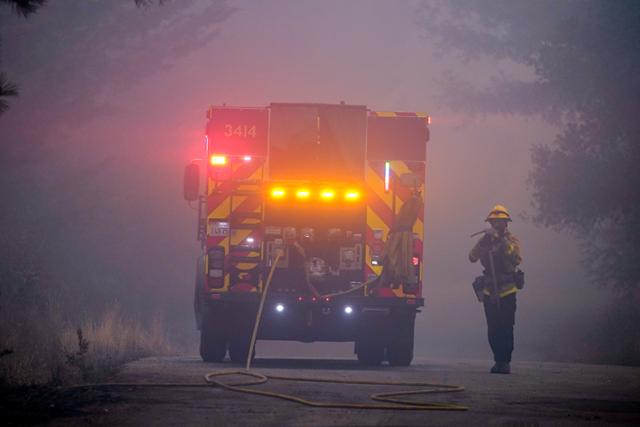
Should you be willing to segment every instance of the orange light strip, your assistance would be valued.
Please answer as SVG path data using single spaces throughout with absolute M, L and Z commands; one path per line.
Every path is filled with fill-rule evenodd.
M 349 189 L 339 192 L 331 188 L 324 188 L 317 192 L 313 191 L 307 187 L 303 187 L 295 189 L 288 189 L 282 186 L 275 186 L 270 189 L 269 193 L 272 199 L 283 199 L 287 197 L 287 193 L 290 192 L 295 195 L 295 198 L 302 201 L 309 200 L 316 197 L 321 200 L 327 202 L 335 200 L 339 193 L 345 202 L 355 202 L 361 199 L 361 192 L 357 189 Z

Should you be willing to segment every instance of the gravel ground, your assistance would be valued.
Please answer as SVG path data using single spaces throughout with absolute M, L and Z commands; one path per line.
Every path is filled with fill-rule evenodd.
M 399 368 L 384 366 L 375 369 L 360 367 L 355 360 L 297 359 L 257 359 L 253 367 L 254 371 L 266 374 L 355 379 L 432 382 L 463 385 L 467 389 L 463 392 L 415 397 L 420 400 L 456 403 L 470 407 L 468 412 L 364 410 L 310 408 L 291 402 L 259 396 L 242 394 L 217 388 L 131 388 L 123 387 L 95 390 L 78 390 L 74 396 L 67 395 L 66 399 L 76 399 L 80 406 L 49 421 L 49 425 L 219 425 L 330 426 L 407 425 L 444 425 L 451 426 L 474 425 L 523 426 L 554 425 L 640 425 L 640 368 L 614 366 L 521 362 L 512 364 L 512 375 L 488 374 L 488 362 L 467 361 L 417 360 L 411 367 Z M 212 370 L 240 368 L 230 364 L 205 364 L 195 357 L 146 358 L 129 364 L 113 381 L 124 382 L 203 384 L 203 375 Z M 318 401 L 367 402 L 369 393 L 398 390 L 385 386 L 367 386 L 270 381 L 259 388 L 295 394 Z

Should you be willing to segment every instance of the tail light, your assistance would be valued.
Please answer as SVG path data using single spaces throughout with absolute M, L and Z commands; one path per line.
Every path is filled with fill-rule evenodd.
M 383 237 L 383 230 L 377 229 L 373 229 L 373 240 L 370 244 L 371 254 L 371 264 L 375 266 L 382 265 L 382 254 L 384 246 Z
M 216 247 L 210 248 L 207 254 L 207 268 L 208 288 L 222 288 L 224 285 L 224 265 L 225 251 L 223 247 L 217 246 Z
M 226 165 L 227 161 L 227 160 L 226 156 L 222 155 L 212 155 L 210 158 L 210 164 L 213 166 L 222 166 Z

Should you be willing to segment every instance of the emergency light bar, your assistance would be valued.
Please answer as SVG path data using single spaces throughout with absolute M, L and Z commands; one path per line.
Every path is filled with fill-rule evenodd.
M 268 193 L 272 199 L 281 200 L 288 198 L 288 194 L 293 194 L 297 200 L 304 201 L 314 199 L 326 202 L 330 202 L 335 200 L 340 197 L 346 202 L 356 202 L 360 200 L 361 196 L 361 192 L 356 189 L 336 190 L 332 188 L 325 187 L 319 190 L 315 191 L 306 187 L 290 189 L 280 186 L 275 186 L 270 189 Z

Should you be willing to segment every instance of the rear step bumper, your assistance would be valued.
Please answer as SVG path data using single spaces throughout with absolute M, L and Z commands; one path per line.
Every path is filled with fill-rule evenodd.
M 405 298 L 384 298 L 357 296 L 318 301 L 306 300 L 299 301 L 296 297 L 275 294 L 266 299 L 258 339 L 275 340 L 287 340 L 307 342 L 320 341 L 341 342 L 354 341 L 366 330 L 374 329 L 383 333 L 383 329 L 392 328 L 397 321 L 408 316 L 412 318 L 424 303 L 423 298 L 414 298 L 409 304 Z M 228 327 L 233 328 L 232 324 L 245 323 L 250 319 L 252 324 L 258 309 L 260 294 L 232 294 L 221 294 L 220 299 L 208 300 L 208 309 L 218 312 L 224 319 L 228 319 Z M 393 331 L 386 331 L 384 335 L 393 334 Z

